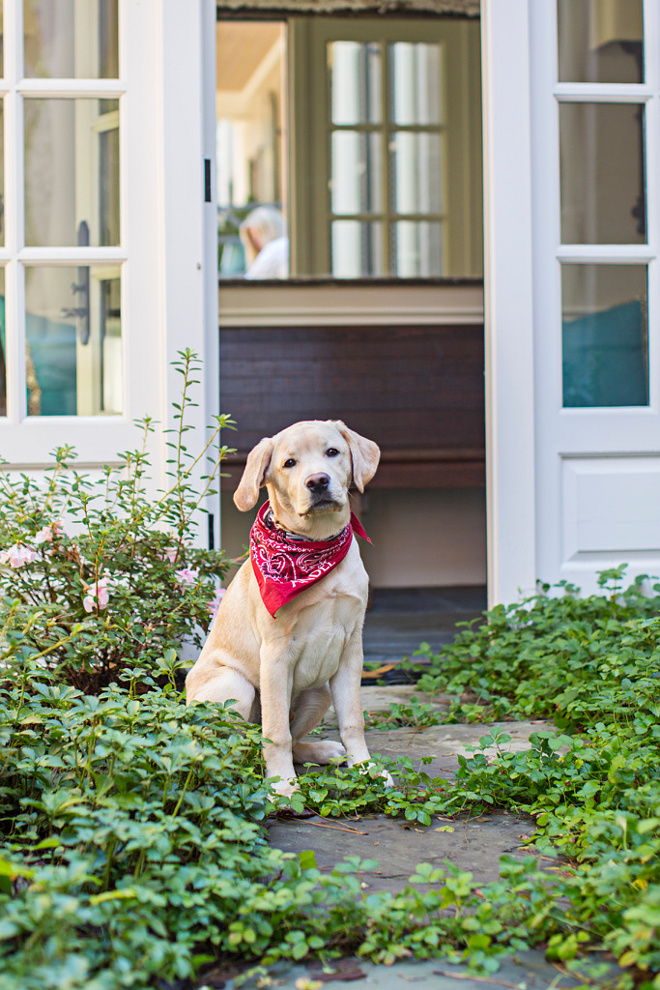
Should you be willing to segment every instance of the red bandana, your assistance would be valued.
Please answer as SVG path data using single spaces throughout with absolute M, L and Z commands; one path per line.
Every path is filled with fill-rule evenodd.
M 350 522 L 336 538 L 326 541 L 310 541 L 293 536 L 278 528 L 267 519 L 270 507 L 267 501 L 259 511 L 250 533 L 250 558 L 264 604 L 273 618 L 278 610 L 306 588 L 323 578 L 342 561 L 350 549 L 354 531 L 360 536 L 370 541 L 357 517 L 352 512 Z

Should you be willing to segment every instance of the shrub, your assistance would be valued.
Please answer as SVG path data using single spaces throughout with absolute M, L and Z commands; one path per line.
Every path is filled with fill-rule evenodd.
M 95 480 L 75 470 L 75 453 L 69 446 L 57 449 L 46 480 L 0 471 L 0 495 L 3 505 L 0 532 L 0 664 L 18 677 L 27 658 L 41 661 L 56 678 L 93 694 L 117 679 L 122 671 L 136 665 L 153 672 L 167 650 L 177 650 L 186 637 L 198 646 L 219 602 L 219 581 L 229 565 L 223 553 L 197 549 L 190 542 L 202 500 L 210 493 L 227 448 L 218 446 L 219 429 L 233 425 L 227 416 L 219 416 L 212 436 L 201 454 L 194 458 L 185 445 L 190 427 L 185 421 L 200 364 L 192 352 L 184 350 L 174 365 L 182 380 L 182 400 L 175 407 L 175 427 L 169 437 L 168 488 L 154 501 L 146 494 L 149 466 L 146 447 L 155 424 L 148 418 L 140 423 L 141 443 L 139 449 L 122 453 L 118 467 L 105 467 L 102 478 Z

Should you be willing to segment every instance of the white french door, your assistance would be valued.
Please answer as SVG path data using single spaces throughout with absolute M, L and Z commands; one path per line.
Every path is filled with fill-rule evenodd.
M 658 255 L 659 224 L 657 182 L 660 98 L 657 57 L 659 29 L 655 0 L 612 0 L 577 4 L 564 0 L 535 0 L 530 4 L 532 135 L 537 549 L 537 577 L 547 581 L 565 580 L 592 592 L 598 571 L 628 563 L 628 576 L 660 573 L 660 377 Z
M 4 212 L 0 259 L 0 341 L 4 360 L 0 367 L 0 455 L 14 467 L 42 468 L 54 446 L 72 444 L 85 467 L 115 462 L 118 452 L 137 445 L 134 420 L 147 415 L 168 426 L 180 382 L 169 365 L 180 348 L 192 347 L 213 366 L 202 382 L 196 424 L 201 432 L 218 405 L 214 389 L 206 384 L 217 381 L 217 335 L 214 196 L 206 177 L 213 176 L 214 120 L 213 93 L 215 4 L 207 0 L 3 0 L 2 17 L 4 60 L 0 73 L 4 131 Z M 157 477 L 164 468 L 163 437 L 156 433 L 152 455 Z
M 482 0 L 487 463 L 489 590 L 490 603 L 509 601 L 534 590 L 536 580 L 574 583 L 587 592 L 596 589 L 598 572 L 627 562 L 629 576 L 660 573 L 660 306 L 658 281 L 659 209 L 657 182 L 660 142 L 659 20 L 656 0 Z

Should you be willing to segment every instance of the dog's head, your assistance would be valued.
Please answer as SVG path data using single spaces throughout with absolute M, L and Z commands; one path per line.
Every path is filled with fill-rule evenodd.
M 352 431 L 342 421 L 303 421 L 295 424 L 270 438 L 264 438 L 249 454 L 244 472 L 234 496 L 235 505 L 242 511 L 247 511 L 256 504 L 260 487 L 267 485 L 271 505 L 277 520 L 285 529 L 318 539 L 326 538 L 346 523 L 350 514 L 347 491 L 353 482 L 361 493 L 375 473 L 380 457 L 379 447 L 373 442 Z

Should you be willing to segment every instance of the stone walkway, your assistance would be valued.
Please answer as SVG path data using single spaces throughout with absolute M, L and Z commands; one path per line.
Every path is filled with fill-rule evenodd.
M 462 966 L 453 966 L 440 959 L 419 961 L 409 960 L 399 962 L 391 966 L 377 965 L 358 958 L 350 958 L 333 961 L 328 971 L 324 972 L 320 963 L 291 965 L 285 964 L 274 966 L 269 972 L 273 987 L 282 990 L 318 990 L 326 984 L 337 987 L 339 983 L 349 983 L 357 990 L 498 990 L 503 987 L 519 990 L 568 990 L 582 985 L 543 958 L 543 953 L 536 951 L 519 952 L 516 957 L 502 962 L 498 971 L 491 977 L 480 976 Z M 240 985 L 245 990 L 257 990 L 264 985 L 252 980 L 248 980 Z M 233 981 L 227 981 L 226 990 L 234 990 Z
M 329 871 L 344 858 L 354 855 L 379 861 L 378 868 L 363 875 L 365 893 L 403 890 L 419 862 L 441 865 L 445 859 L 472 873 L 477 881 L 485 883 L 498 879 L 498 858 L 504 854 L 524 856 L 521 838 L 533 829 L 533 821 L 526 816 L 503 812 L 481 817 L 464 816 L 452 822 L 454 832 L 438 831 L 448 822 L 437 820 L 428 828 L 376 815 L 353 820 L 311 818 L 274 820 L 269 829 L 270 843 L 290 853 L 313 849 L 319 869 Z M 325 982 L 351 982 L 357 989 L 403 990 L 410 983 L 418 990 L 483 990 L 507 987 L 517 990 L 548 990 L 576 987 L 579 983 L 545 960 L 542 951 L 529 951 L 508 959 L 492 977 L 479 976 L 461 966 L 452 966 L 441 960 L 404 960 L 388 968 L 353 958 L 334 961 L 325 973 L 318 961 L 296 965 L 284 964 L 274 967 L 269 973 L 274 985 L 283 990 L 318 990 Z M 393 757 L 403 754 L 419 764 L 423 756 L 432 756 L 432 763 L 421 768 L 431 776 L 452 776 L 458 767 L 458 754 L 467 754 L 491 729 L 502 728 L 512 739 L 501 748 L 519 750 L 527 747 L 530 734 L 549 725 L 544 721 L 489 724 L 485 725 L 452 724 L 416 729 L 403 728 L 392 731 L 370 730 L 367 741 L 371 752 Z M 389 710 L 389 702 L 405 703 L 414 695 L 427 702 L 413 686 L 362 688 L 363 705 L 367 711 Z M 337 732 L 329 716 L 327 738 L 337 738 Z M 255 990 L 250 981 L 243 986 Z
M 379 868 L 363 878 L 369 891 L 387 890 L 396 892 L 404 888 L 419 862 L 440 864 L 448 858 L 462 869 L 470 870 L 478 881 L 485 883 L 497 879 L 499 857 L 505 853 L 524 855 L 520 839 L 534 828 L 529 817 L 503 812 L 477 818 L 466 816 L 453 823 L 454 832 L 438 831 L 446 822 L 436 821 L 425 827 L 381 815 L 345 821 L 315 817 L 307 819 L 275 819 L 269 829 L 270 843 L 290 853 L 313 849 L 319 869 L 331 870 L 340 859 L 353 855 L 380 861 Z M 527 749 L 530 733 L 549 727 L 546 721 L 485 724 L 446 724 L 414 729 L 402 728 L 387 731 L 371 730 L 366 734 L 370 753 L 393 758 L 405 756 L 431 777 L 453 777 L 458 767 L 458 755 L 468 755 L 482 736 L 498 729 L 505 731 L 512 739 L 501 748 L 509 750 Z M 429 702 L 412 684 L 388 687 L 362 687 L 363 707 L 369 712 L 388 711 L 390 702 L 407 703 L 414 696 Z M 332 710 L 326 719 L 326 738 L 339 738 Z M 432 763 L 422 764 L 422 757 L 432 757 Z M 437 707 L 444 708 L 446 701 L 440 698 Z M 341 829 L 328 827 L 341 824 Z

